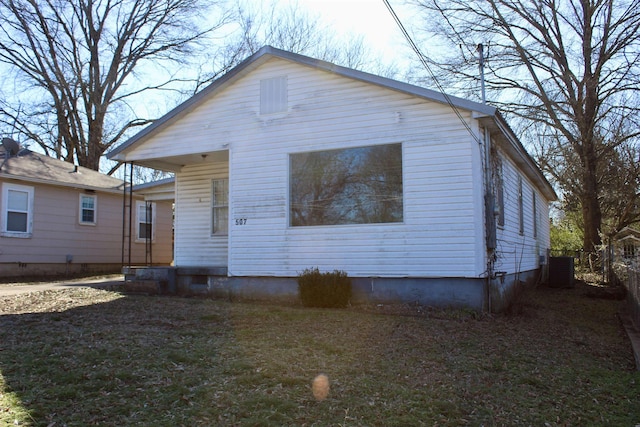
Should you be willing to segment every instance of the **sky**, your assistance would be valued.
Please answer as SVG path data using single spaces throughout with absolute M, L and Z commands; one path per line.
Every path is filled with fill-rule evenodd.
M 289 2 L 297 5 L 312 16 L 318 16 L 322 24 L 335 29 L 337 36 L 344 35 L 348 37 L 352 35 L 363 37 L 364 47 L 377 57 L 383 57 L 386 65 L 398 67 L 398 71 L 402 70 L 412 54 L 408 44 L 404 38 L 393 17 L 387 8 L 383 0 L 272 0 L 279 4 Z M 411 12 L 403 4 L 406 0 L 389 0 L 392 6 L 404 24 L 411 29 Z M 247 0 L 261 5 L 265 0 Z M 153 115 L 158 113 L 143 113 Z M 367 70 L 373 72 L 378 70 Z
M 334 25 L 339 31 L 344 32 L 350 31 L 362 34 L 371 42 L 385 47 L 390 40 L 400 33 L 392 16 L 385 5 L 383 0 L 297 0 L 298 4 L 312 12 L 317 13 L 328 23 Z
M 338 33 L 362 35 L 367 47 L 376 53 L 381 52 L 385 57 L 392 58 L 397 62 L 401 62 L 409 50 L 409 46 L 383 0 L 289 0 L 313 14 L 318 14 L 323 22 L 335 28 Z M 405 26 L 411 28 L 407 6 L 403 6 L 404 0 L 390 0 L 391 5 Z

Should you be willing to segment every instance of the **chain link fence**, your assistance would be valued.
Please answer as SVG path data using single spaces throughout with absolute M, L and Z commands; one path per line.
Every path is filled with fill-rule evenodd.
M 626 288 L 627 310 L 636 330 L 640 331 L 640 253 L 634 254 L 634 257 L 624 256 L 625 254 L 610 244 L 598 251 L 591 253 L 587 253 L 583 251 L 551 251 L 551 256 L 570 256 L 574 258 L 576 267 L 583 275 L 587 272 L 598 277 L 601 283 L 611 285 L 622 285 Z
M 627 297 L 628 311 L 636 330 L 640 330 L 640 264 L 635 263 L 626 267 L 627 272 L 626 277 L 623 281 L 627 290 Z

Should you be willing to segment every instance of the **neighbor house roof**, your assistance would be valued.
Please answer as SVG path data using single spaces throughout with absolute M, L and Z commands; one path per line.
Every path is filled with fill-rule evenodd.
M 633 240 L 640 241 L 640 231 L 633 228 L 626 226 L 628 227 L 625 227 L 621 230 L 614 236 L 617 241 L 629 240 Z
M 411 95 L 435 102 L 448 105 L 453 109 L 471 111 L 477 119 L 493 131 L 502 135 L 507 143 L 502 145 L 529 178 L 536 184 L 549 200 L 557 199 L 556 193 L 522 145 L 498 110 L 492 106 L 452 96 L 436 91 L 338 65 L 332 63 L 279 49 L 269 46 L 265 46 L 195 95 L 173 109 L 125 142 L 108 153 L 107 157 L 114 160 L 127 161 L 124 152 L 140 144 L 181 117 L 187 114 L 220 91 L 272 58 L 279 58 L 317 69 Z
M 38 183 L 106 192 L 122 192 L 124 183 L 122 180 L 100 173 L 94 170 L 76 165 L 25 149 L 20 150 L 17 154 L 9 157 L 0 147 L 0 178 L 17 180 L 25 182 Z

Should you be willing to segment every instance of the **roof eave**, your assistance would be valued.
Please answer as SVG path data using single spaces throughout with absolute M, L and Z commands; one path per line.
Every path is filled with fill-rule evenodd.
M 494 115 L 485 117 L 478 117 L 483 125 L 495 126 L 495 131 L 499 132 L 505 139 L 506 144 L 503 147 L 523 171 L 536 185 L 549 202 L 558 200 L 558 196 L 552 186 L 543 174 L 517 137 L 511 128 L 497 109 Z
M 36 184 L 41 184 L 61 187 L 103 192 L 105 193 L 120 194 L 123 192 L 123 187 L 124 183 L 117 187 L 105 187 L 86 185 L 75 183 L 69 183 L 38 178 L 19 175 L 4 173 L 0 173 L 0 178 L 4 178 L 9 179 Z

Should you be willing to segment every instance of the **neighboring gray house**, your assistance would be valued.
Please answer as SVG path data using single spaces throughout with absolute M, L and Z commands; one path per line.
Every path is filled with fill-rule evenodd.
M 630 227 L 625 227 L 614 236 L 614 240 L 615 260 L 628 263 L 637 262 L 640 260 L 640 231 Z
M 306 268 L 317 267 L 322 271 L 345 270 L 354 280 L 356 297 L 373 301 L 402 301 L 501 310 L 507 305 L 514 287 L 537 281 L 550 248 L 548 206 L 556 194 L 500 114 L 492 107 L 266 46 L 218 80 L 108 154 L 111 159 L 175 172 L 175 261 L 178 291 L 193 289 L 253 296 L 297 293 L 295 277 Z
M 134 194 L 131 230 L 129 235 L 129 216 L 123 211 L 124 181 L 19 147 L 12 140 L 5 138 L 0 149 L 0 277 L 63 275 L 93 273 L 120 273 L 124 261 L 145 265 L 149 263 L 167 265 L 172 262 L 172 200 L 156 200 L 145 202 L 143 191 Z M 131 236 L 131 245 L 123 243 L 123 234 Z M 127 227 L 123 231 L 123 220 Z

